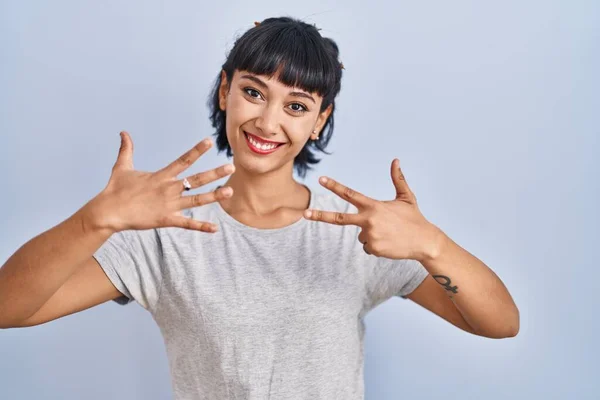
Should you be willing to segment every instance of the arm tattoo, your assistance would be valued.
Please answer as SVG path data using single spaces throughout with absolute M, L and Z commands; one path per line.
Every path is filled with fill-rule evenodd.
M 448 291 L 453 293 L 456 294 L 458 293 L 458 286 L 451 286 L 451 281 L 449 277 L 442 275 L 433 275 L 433 278 L 439 283 Z M 454 296 L 450 295 L 450 299 Z

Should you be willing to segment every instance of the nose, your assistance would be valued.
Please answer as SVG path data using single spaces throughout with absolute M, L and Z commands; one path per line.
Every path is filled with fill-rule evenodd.
M 276 107 L 268 106 L 264 107 L 261 113 L 257 119 L 255 124 L 258 129 L 261 130 L 264 135 L 269 136 L 276 136 L 279 129 L 279 120 L 278 111 Z

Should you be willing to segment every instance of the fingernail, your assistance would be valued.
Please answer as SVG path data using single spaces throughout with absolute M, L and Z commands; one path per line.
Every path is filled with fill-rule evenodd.
M 304 214 L 304 215 L 306 218 L 310 218 L 312 215 L 312 211 L 308 210 L 306 210 Z
M 225 196 L 229 196 L 231 195 L 233 191 L 232 188 L 228 187 L 227 187 L 223 189 L 222 188 L 222 192 Z
M 320 180 L 320 182 L 324 184 L 327 183 L 328 179 L 325 177 L 321 177 Z
M 234 170 L 234 166 L 230 164 L 231 165 L 227 165 L 224 167 L 224 171 L 227 173 L 232 173 Z

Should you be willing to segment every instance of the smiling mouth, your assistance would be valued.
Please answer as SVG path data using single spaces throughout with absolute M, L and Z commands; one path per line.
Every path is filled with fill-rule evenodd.
M 243 131 L 247 143 L 250 149 L 254 152 L 260 154 L 269 154 L 274 152 L 280 147 L 286 143 L 270 144 L 262 142 L 254 137 L 254 136 L 250 134 L 245 131 Z

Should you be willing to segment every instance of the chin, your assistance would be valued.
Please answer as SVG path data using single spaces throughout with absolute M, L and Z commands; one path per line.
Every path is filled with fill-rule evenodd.
M 234 162 L 237 168 L 241 168 L 250 174 L 255 175 L 261 175 L 276 171 L 282 168 L 283 166 L 280 162 L 272 160 L 263 160 L 250 156 L 249 158 L 247 154 L 243 154 L 236 156 L 234 152 Z

